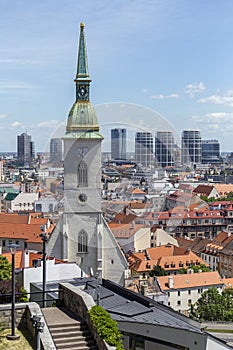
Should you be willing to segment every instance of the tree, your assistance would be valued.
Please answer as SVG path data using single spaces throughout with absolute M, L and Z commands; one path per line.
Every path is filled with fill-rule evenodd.
M 190 317 L 197 320 L 202 321 L 233 321 L 233 288 L 228 288 L 223 290 L 221 295 L 216 287 L 211 287 L 201 295 L 201 296 L 194 305 L 191 305 L 190 310 Z
M 12 281 L 10 280 L 4 280 L 0 281 L 0 304 L 9 303 L 10 303 L 12 298 L 11 293 L 12 295 Z M 24 287 L 19 288 L 18 284 L 15 285 L 15 290 L 16 296 L 15 298 L 16 302 L 27 302 L 28 300 L 27 292 L 24 288 Z
M 190 264 L 189 269 L 192 269 L 194 273 L 199 273 L 200 271 L 203 272 L 209 272 L 210 270 L 205 264 L 202 264 L 198 265 L 191 265 Z M 187 274 L 188 269 L 187 269 L 183 267 L 179 270 L 179 274 Z
M 159 265 L 155 265 L 151 271 L 150 270 L 149 274 L 151 277 L 158 276 L 164 276 L 166 275 L 166 271 L 160 266 Z
M 12 267 L 10 263 L 8 262 L 7 258 L 1 255 L 0 256 L 0 280 L 7 280 L 11 278 L 11 273 Z

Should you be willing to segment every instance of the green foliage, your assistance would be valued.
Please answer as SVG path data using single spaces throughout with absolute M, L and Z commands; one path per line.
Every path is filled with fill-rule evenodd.
M 1 281 L 0 282 L 0 304 L 9 303 L 11 302 L 12 286 L 12 280 L 3 280 Z M 23 287 L 19 288 L 18 284 L 15 284 L 15 290 L 16 296 L 15 298 L 16 302 L 28 302 L 27 292 Z
M 190 310 L 190 317 L 197 320 L 202 321 L 228 321 L 233 322 L 233 288 L 224 289 L 221 295 L 216 287 L 211 287 L 201 295 L 201 296 L 194 305 L 191 305 Z
M 27 292 L 25 288 L 23 287 L 22 286 L 19 290 L 20 293 L 22 293 L 19 297 L 19 301 L 22 302 L 27 302 L 29 301 Z
M 159 265 L 155 265 L 151 271 L 150 270 L 149 274 L 151 277 L 158 276 L 164 276 L 166 275 L 166 271 L 160 266 Z
M 0 255 L 0 280 L 9 280 L 11 278 L 11 274 L 12 266 L 8 261 L 6 257 Z
M 106 341 L 109 345 L 114 346 L 115 346 L 117 350 L 123 350 L 123 346 L 121 338 L 122 336 L 118 328 L 118 326 L 117 322 L 112 319 L 110 315 L 103 307 L 99 306 L 94 306 L 89 310 L 89 314 L 92 322 L 97 331 L 99 336 Z
M 189 269 L 192 269 L 194 273 L 198 273 L 201 269 L 202 272 L 209 272 L 210 270 L 205 264 L 202 264 L 198 265 L 191 265 L 190 264 Z M 179 274 L 187 274 L 187 270 L 189 270 L 185 268 L 181 268 L 179 271 Z

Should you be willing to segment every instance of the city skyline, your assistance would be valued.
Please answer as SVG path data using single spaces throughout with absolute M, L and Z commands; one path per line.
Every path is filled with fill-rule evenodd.
M 227 0 L 222 2 L 214 1 L 210 3 L 183 1 L 115 1 L 87 2 L 70 1 L 68 6 L 64 0 L 57 2 L 50 0 L 42 3 L 29 2 L 10 4 L 0 1 L 0 7 L 2 15 L 1 30 L 2 39 L 0 44 L 1 60 L 0 99 L 1 103 L 0 118 L 0 151 L 16 151 L 16 136 L 26 131 L 33 136 L 38 151 L 43 151 L 54 134 L 55 130 L 65 123 L 70 105 L 75 100 L 75 87 L 74 83 L 77 49 L 79 22 L 83 21 L 88 42 L 89 70 L 92 81 L 91 92 L 91 101 L 97 108 L 100 126 L 104 133 L 106 123 L 118 123 L 117 127 L 124 128 L 125 118 L 109 114 L 107 120 L 101 112 L 106 104 L 117 103 L 138 105 L 153 110 L 170 123 L 180 136 L 183 129 L 200 129 L 203 139 L 219 139 L 222 151 L 231 151 L 233 147 L 231 133 L 233 129 L 233 84 L 230 72 L 233 53 L 230 45 L 233 29 L 231 18 L 233 3 Z M 156 132 L 157 119 L 152 131 L 146 115 L 142 122 L 143 130 Z M 128 123 L 134 124 L 134 118 L 129 115 Z M 78 13 L 78 17 L 73 14 Z

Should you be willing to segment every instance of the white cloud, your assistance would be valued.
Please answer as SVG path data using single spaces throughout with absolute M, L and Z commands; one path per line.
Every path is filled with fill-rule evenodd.
M 7 117 L 7 114 L 0 114 L 0 119 L 3 119 Z
M 0 80 L 0 90 L 17 89 L 28 89 L 33 87 L 28 84 L 24 82 L 20 81 L 12 81 L 4 80 Z
M 209 113 L 204 115 L 196 115 L 192 116 L 192 120 L 196 123 L 197 123 L 200 128 L 206 133 L 217 132 L 217 138 L 220 133 L 227 135 L 225 134 L 227 134 L 231 133 L 233 129 L 233 113 L 217 112 L 213 113 Z
M 203 92 L 206 88 L 203 82 L 199 82 L 201 83 L 195 83 L 186 85 L 185 89 L 185 93 L 189 95 L 190 97 L 194 97 L 195 95 L 195 94 Z
M 60 121 L 54 120 L 48 120 L 50 121 L 45 121 L 41 122 L 36 125 L 37 128 L 53 128 L 57 126 L 58 126 L 59 122 Z
M 17 121 L 16 121 L 12 123 L 11 122 L 10 127 L 15 128 L 22 126 L 22 123 L 21 123 Z
M 229 90 L 223 95 L 211 95 L 211 96 L 199 99 L 198 102 L 203 103 L 221 104 L 222 105 L 233 107 L 233 90 Z
M 174 93 L 173 94 L 167 95 L 160 94 L 158 95 L 151 96 L 152 99 L 157 99 L 161 100 L 165 99 L 178 98 L 180 97 L 178 94 Z

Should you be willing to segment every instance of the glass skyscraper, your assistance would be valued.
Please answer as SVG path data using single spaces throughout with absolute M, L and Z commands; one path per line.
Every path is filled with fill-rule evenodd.
M 126 129 L 114 128 L 116 129 L 111 129 L 111 158 L 114 159 L 126 159 Z

